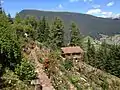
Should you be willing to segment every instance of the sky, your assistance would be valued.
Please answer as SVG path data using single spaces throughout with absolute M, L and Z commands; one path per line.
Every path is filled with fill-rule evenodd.
M 24 9 L 33 9 L 49 11 L 61 11 L 74 12 L 88 14 L 100 17 L 116 17 L 120 16 L 120 0 L 1 0 L 3 9 L 6 11 L 4 12 L 10 13 L 13 18 L 17 12 L 19 12 Z

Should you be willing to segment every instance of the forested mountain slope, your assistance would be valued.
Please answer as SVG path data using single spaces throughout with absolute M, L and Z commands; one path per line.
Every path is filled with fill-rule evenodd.
M 106 18 L 102 18 L 89 15 L 85 14 L 78 13 L 62 12 L 57 12 L 47 11 L 31 10 L 23 10 L 19 13 L 21 17 L 26 17 L 28 15 L 36 16 L 37 18 L 41 18 L 39 17 L 44 16 L 48 17 L 48 20 L 51 21 L 54 17 L 58 16 L 59 17 L 64 21 L 65 31 L 68 32 L 69 28 L 69 26 L 72 21 L 76 23 L 80 29 L 81 33 L 85 35 L 90 35 L 94 37 L 98 37 L 98 33 L 109 34 L 107 35 L 112 35 L 116 33 L 119 33 L 120 31 L 120 20 L 115 20 Z

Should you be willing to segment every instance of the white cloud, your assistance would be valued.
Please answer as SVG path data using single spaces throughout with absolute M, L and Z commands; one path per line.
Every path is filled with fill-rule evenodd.
M 102 14 L 105 18 L 112 17 L 113 16 L 113 12 L 101 12 L 101 16 Z
M 108 14 L 101 15 L 98 17 L 109 18 L 114 18 L 112 19 L 116 18 L 120 18 L 120 12 L 119 14 L 111 13 L 113 14 L 109 13 L 106 13 Z
M 62 4 L 59 4 L 58 7 L 60 9 L 64 8 L 63 7 Z
M 105 15 L 110 16 L 114 13 L 112 12 L 103 12 L 102 10 L 101 14 Z
M 102 6 L 98 5 L 92 5 L 93 8 L 100 8 Z
M 101 16 L 108 17 L 112 17 L 113 16 L 113 12 L 107 12 L 103 11 L 100 9 L 92 9 L 88 10 L 87 14 L 89 14 L 93 15 L 97 14 Z
M 3 2 L 5 1 L 1 0 L 1 4 L 5 3 Z
M 120 18 L 120 13 L 116 14 L 112 14 L 111 18 Z
M 80 0 L 70 0 L 71 4 L 73 2 L 78 2 Z
M 101 12 L 101 9 L 92 9 L 88 10 L 87 14 L 97 14 Z
M 115 4 L 112 0 L 112 2 L 110 2 L 106 5 L 109 7 L 114 5 Z
M 100 10 L 102 9 L 91 9 L 89 10 L 88 10 L 86 14 L 97 15 L 99 15 L 99 17 L 110 18 L 119 18 L 120 17 L 120 13 L 114 14 L 116 13 L 105 11 Z
M 108 18 L 120 18 L 120 13 L 116 13 L 118 14 L 111 12 L 101 12 L 101 17 Z

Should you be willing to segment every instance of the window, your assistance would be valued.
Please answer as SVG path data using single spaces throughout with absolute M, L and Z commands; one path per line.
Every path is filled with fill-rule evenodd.
M 72 54 L 68 53 L 65 55 L 69 56 Z
M 81 55 L 81 53 L 76 53 L 76 55 Z

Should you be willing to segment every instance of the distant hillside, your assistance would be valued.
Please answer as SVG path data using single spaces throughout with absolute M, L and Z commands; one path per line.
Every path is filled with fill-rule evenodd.
M 103 18 L 97 17 L 90 15 L 78 13 L 62 12 L 57 12 L 47 11 L 31 10 L 22 10 L 19 14 L 22 16 L 20 17 L 25 17 L 27 15 L 32 15 L 38 17 L 36 18 L 40 18 L 42 16 L 46 16 L 49 20 L 50 21 L 55 17 L 57 16 L 61 18 L 64 22 L 65 26 L 65 30 L 67 33 L 69 29 L 68 28 L 68 27 L 72 21 L 75 22 L 76 22 L 76 23 L 79 27 L 82 34 L 86 35 L 90 35 L 94 37 L 98 36 L 99 33 L 110 35 L 116 34 L 117 32 L 117 34 L 120 33 L 120 20 L 115 20 L 108 18 Z
M 106 41 L 107 44 L 115 44 L 120 45 L 120 35 L 116 35 L 118 34 L 111 36 L 103 35 L 101 39 L 100 37 L 100 41 L 102 42 Z

